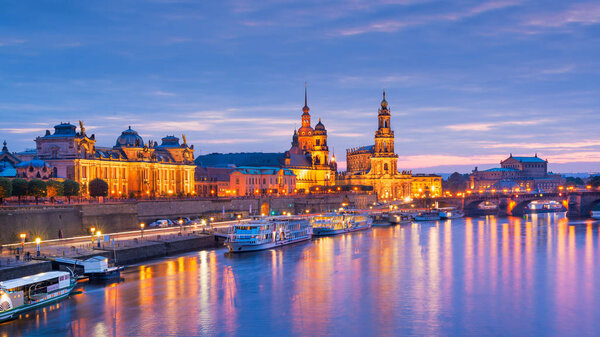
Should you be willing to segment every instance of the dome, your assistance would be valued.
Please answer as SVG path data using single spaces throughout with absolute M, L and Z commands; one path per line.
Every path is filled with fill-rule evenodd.
M 324 131 L 325 129 L 325 128 L 320 119 L 319 118 L 319 122 L 316 124 L 315 129 L 316 130 Z
M 38 168 L 45 168 L 43 167 L 49 168 L 50 166 L 48 163 L 43 160 L 40 160 L 37 156 L 32 159 L 33 160 L 25 161 L 20 163 L 15 166 L 17 168 L 25 168 L 29 167 Z
M 69 123 L 61 123 L 59 124 L 54 126 L 55 131 L 54 134 L 55 135 L 74 136 L 76 133 L 76 127 L 73 125 Z
M 167 136 L 163 138 L 162 137 L 162 142 L 160 146 L 158 147 L 180 147 L 179 138 L 174 136 Z
M 123 131 L 121 135 L 117 139 L 115 147 L 143 147 L 144 143 L 142 137 L 134 130 L 129 126 L 128 130 Z
M 385 98 L 385 89 L 383 92 L 383 98 L 381 102 L 381 107 L 383 108 L 387 108 L 388 104 L 388 103 Z

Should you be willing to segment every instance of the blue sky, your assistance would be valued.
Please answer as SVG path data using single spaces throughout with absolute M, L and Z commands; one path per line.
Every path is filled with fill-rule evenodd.
M 185 134 L 199 155 L 214 152 L 287 151 L 294 127 L 299 127 L 305 80 L 309 89 L 309 103 L 314 124 L 320 116 L 329 133 L 329 143 L 342 163 L 346 148 L 372 143 L 382 88 L 386 89 L 392 117 L 400 168 L 421 172 L 469 171 L 474 166 L 485 167 L 498 162 L 510 153 L 524 155 L 536 153 L 549 160 L 554 171 L 600 171 L 600 4 L 596 1 L 527 1 L 511 0 L 471 1 L 361 0 L 353 1 L 122 1 L 0 1 L 0 139 L 6 139 L 13 152 L 34 147 L 33 139 L 58 122 L 84 120 L 89 132 L 95 133 L 99 146 L 112 146 L 119 133 L 130 125 L 146 139 L 156 140 L 167 134 Z

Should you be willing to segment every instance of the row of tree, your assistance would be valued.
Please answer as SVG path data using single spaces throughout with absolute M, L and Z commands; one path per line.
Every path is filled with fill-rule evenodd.
M 20 179 L 12 179 L 0 178 L 0 203 L 5 198 L 16 196 L 20 201 L 22 197 L 30 196 L 35 198 L 37 204 L 39 198 L 46 197 L 53 198 L 59 196 L 66 196 L 70 202 L 70 197 L 79 195 L 80 186 L 79 183 L 73 180 L 63 180 L 65 181 L 51 180 L 45 181 L 37 179 L 30 180 Z

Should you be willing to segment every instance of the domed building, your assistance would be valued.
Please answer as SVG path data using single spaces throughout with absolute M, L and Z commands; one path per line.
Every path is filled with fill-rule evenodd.
M 301 126 L 298 130 L 294 130 L 292 142 L 292 147 L 284 155 L 284 167 L 292 169 L 296 177 L 296 185 L 298 189 L 308 189 L 313 186 L 330 186 L 335 184 L 335 176 L 337 168 L 334 156 L 330 162 L 327 140 L 327 131 L 320 118 L 313 130 L 311 123 L 310 109 L 307 103 L 307 89 L 305 86 L 305 103 L 302 109 L 301 122 Z
M 113 147 L 97 147 L 95 135 L 88 136 L 81 121 L 77 133 L 77 127 L 69 123 L 61 123 L 55 126 L 53 134 L 47 129 L 45 136 L 36 138 L 36 152 L 39 160 L 43 160 L 51 166 L 53 177 L 77 180 L 81 185 L 81 189 L 86 194 L 89 182 L 96 178 L 104 179 L 110 187 L 109 193 L 112 197 L 137 196 L 165 196 L 182 194 L 186 195 L 194 193 L 194 164 L 193 145 L 189 146 L 184 138 L 182 145 L 176 136 L 163 137 L 161 146 L 151 140 L 146 141 L 130 126 L 118 136 Z

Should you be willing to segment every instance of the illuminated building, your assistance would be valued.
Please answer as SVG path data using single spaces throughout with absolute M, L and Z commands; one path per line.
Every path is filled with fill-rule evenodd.
M 411 180 L 411 197 L 415 198 L 432 197 L 430 198 L 440 197 L 442 192 L 442 180 L 441 176 L 432 174 L 413 174 Z
M 338 184 L 358 186 L 358 185 L 371 186 L 377 194 L 379 199 L 403 199 L 411 197 L 411 173 L 408 171 L 399 172 L 397 168 L 397 160 L 398 156 L 395 152 L 394 145 L 394 132 L 391 128 L 391 116 L 385 96 L 384 90 L 381 106 L 378 110 L 378 128 L 375 133 L 374 141 L 374 145 L 364 146 L 346 150 L 347 170 L 344 174 L 338 176 Z
M 291 147 L 284 155 L 284 167 L 291 169 L 294 173 L 296 177 L 296 184 L 297 188 L 307 190 L 314 186 L 330 186 L 335 185 L 335 175 L 337 170 L 337 166 L 334 155 L 329 161 L 329 150 L 327 142 L 327 131 L 320 118 L 314 129 L 311 127 L 311 120 L 310 109 L 307 104 L 307 91 L 305 86 L 305 104 L 302 109 L 301 122 L 301 127 L 294 131 Z
M 72 179 L 80 183 L 83 194 L 88 193 L 88 183 L 97 177 L 108 182 L 110 196 L 157 196 L 186 195 L 195 193 L 194 180 L 193 146 L 188 146 L 184 135 L 182 145 L 177 137 L 173 136 L 164 137 L 161 144 L 152 141 L 144 142 L 141 136 L 130 127 L 121 133 L 113 147 L 96 147 L 95 135 L 88 136 L 80 121 L 80 132 L 76 132 L 76 127 L 68 123 L 56 124 L 54 134 L 47 130 L 45 136 L 35 138 L 37 157 L 52 165 L 52 177 Z
M 511 154 L 508 158 L 500 162 L 502 167 L 479 171 L 476 166 L 469 178 L 469 189 L 476 190 L 492 191 L 490 190 L 502 191 L 507 190 L 512 192 L 519 191 L 552 192 L 557 191 L 559 186 L 563 185 L 565 181 L 560 174 L 549 173 L 547 168 L 548 162 L 540 158 L 536 154 L 532 157 L 518 157 Z
M 205 168 L 221 168 L 225 167 L 240 168 L 245 167 L 272 168 L 276 167 L 291 170 L 295 177 L 295 190 L 307 190 L 314 186 L 331 186 L 335 184 L 335 177 L 337 166 L 334 155 L 329 160 L 329 150 L 327 142 L 327 131 L 321 120 L 312 128 L 310 110 L 307 104 L 307 92 L 305 87 L 305 104 L 302 110 L 301 121 L 301 127 L 293 133 L 291 148 L 284 153 L 262 153 L 258 152 L 248 153 L 230 153 L 226 154 L 216 153 L 198 156 L 195 161 L 198 166 Z M 215 176 L 211 177 L 209 171 L 197 175 L 199 193 L 208 189 L 209 182 L 218 179 L 226 179 L 215 172 Z M 281 189 L 274 185 L 273 189 Z
M 262 195 L 274 194 L 285 195 L 293 193 L 296 186 L 296 178 L 292 170 L 277 167 L 199 167 L 196 170 L 196 188 L 198 196 L 218 196 L 222 197 L 229 196 L 239 196 Z

